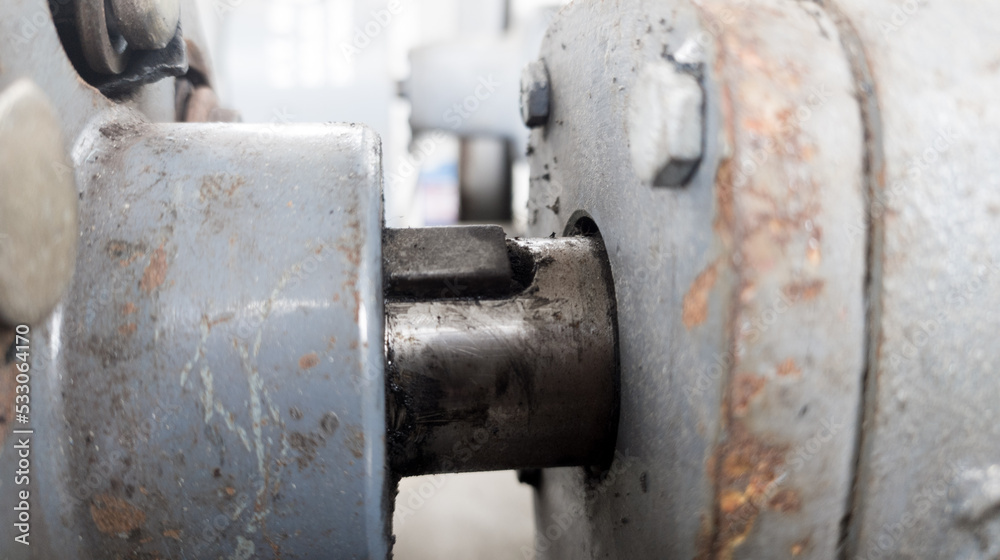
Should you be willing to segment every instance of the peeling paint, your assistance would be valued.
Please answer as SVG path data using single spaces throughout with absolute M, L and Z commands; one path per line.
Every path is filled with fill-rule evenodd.
M 319 364 L 319 358 L 316 352 L 311 352 L 304 355 L 299 358 L 298 363 L 299 368 L 303 370 L 307 370 L 312 368 Z
M 163 245 L 162 245 L 154 251 L 140 281 L 140 288 L 144 293 L 148 294 L 159 288 L 164 283 L 167 272 L 167 260 Z
M 99 531 L 106 534 L 127 534 L 143 525 L 146 517 L 144 512 L 125 501 L 107 494 L 100 494 L 94 498 L 90 508 L 91 516 Z

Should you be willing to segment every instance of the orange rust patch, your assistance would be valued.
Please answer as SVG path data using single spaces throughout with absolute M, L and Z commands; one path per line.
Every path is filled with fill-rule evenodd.
M 771 509 L 784 513 L 787 512 L 795 512 L 800 510 L 801 506 L 801 502 L 797 492 L 791 489 L 784 489 L 777 492 L 771 499 L 768 504 Z
M 770 505 L 771 498 L 776 497 L 775 486 L 783 464 L 787 446 L 770 444 L 750 433 L 740 421 L 734 421 L 731 425 L 728 438 L 719 448 L 717 452 L 721 458 L 722 467 L 718 474 L 719 508 L 715 550 L 722 552 L 721 557 L 727 557 L 748 535 L 759 512 Z
M 182 540 L 181 539 L 181 531 L 175 529 L 171 530 L 166 530 L 162 532 L 163 536 L 168 538 L 172 538 L 178 541 Z
M 358 426 L 353 426 L 348 430 L 349 434 L 346 439 L 346 445 L 353 456 L 358 459 L 362 458 L 365 445 L 365 438 L 364 433 Z
M 127 258 L 119 261 L 119 267 L 125 268 L 132 264 L 132 263 L 143 255 L 140 253 L 134 253 Z
M 777 366 L 776 371 L 777 375 L 782 376 L 792 376 L 797 377 L 801 376 L 802 371 L 796 364 L 792 358 L 788 358 Z
M 683 299 L 682 318 L 684 326 L 689 329 L 702 323 L 707 319 L 708 299 L 709 295 L 717 279 L 717 261 L 701 272 L 694 281 Z
M 301 356 L 298 362 L 300 369 L 307 370 L 312 368 L 319 364 L 319 358 L 316 352 L 312 352 Z
M 231 487 L 227 487 L 223 490 L 225 490 L 225 492 L 228 496 L 232 496 L 236 494 L 235 488 Z
M 818 243 L 810 243 L 807 249 L 806 255 L 809 263 L 813 265 L 817 265 L 821 262 L 822 258 L 820 247 Z
M 119 327 L 118 332 L 123 336 L 129 336 L 135 333 L 137 329 L 136 323 L 130 323 L 132 322 L 126 324 Z
M 154 251 L 154 252 L 140 282 L 140 289 L 147 294 L 157 289 L 164 283 L 167 270 L 167 264 L 166 255 L 162 245 Z
M 732 395 L 733 409 L 733 413 L 741 416 L 745 413 L 750 403 L 762 390 L 765 385 L 766 380 L 762 377 L 749 374 L 738 374 L 733 381 Z
M 206 320 L 208 329 L 210 330 L 216 326 L 216 325 L 228 322 L 233 318 L 233 314 L 226 314 L 212 321 L 207 321 L 207 317 Z
M 723 514 L 731 514 L 741 507 L 745 502 L 745 497 L 743 493 L 733 490 L 729 490 L 722 495 L 720 499 L 720 509 Z
M 133 314 L 137 312 L 137 307 L 133 302 L 128 302 L 122 306 L 122 315 L 128 315 Z
M 90 507 L 91 516 L 99 531 L 106 534 L 128 533 L 140 527 L 145 521 L 145 513 L 132 505 L 116 497 L 106 494 L 102 494 L 95 497 Z
M 783 291 L 788 298 L 794 301 L 808 301 L 816 298 L 823 290 L 825 285 L 825 281 L 819 279 L 809 281 L 790 283 L 783 288 Z
M 718 208 L 716 217 L 712 226 L 728 246 L 732 241 L 732 232 L 735 222 L 733 183 L 733 163 L 730 159 L 721 163 L 716 178 L 715 194 Z
M 204 176 L 199 190 L 199 194 L 202 201 L 209 199 L 216 199 L 223 195 L 230 197 L 245 183 L 245 179 L 240 176 L 230 176 L 223 174 Z

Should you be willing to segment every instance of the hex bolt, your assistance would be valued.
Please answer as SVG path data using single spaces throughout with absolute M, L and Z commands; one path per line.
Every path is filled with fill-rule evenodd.
M 154 50 L 164 48 L 175 35 L 180 17 L 180 0 L 111 0 L 115 19 L 118 29 L 127 42 L 130 48 L 137 50 Z
M 635 173 L 642 182 L 656 186 L 681 186 L 689 180 L 697 167 L 702 155 L 704 94 L 698 81 L 694 76 L 680 71 L 668 60 L 658 60 L 643 67 L 635 83 L 629 102 L 627 122 L 631 156 Z
M 526 65 L 522 72 L 520 95 L 520 108 L 523 122 L 527 127 L 532 128 L 544 126 L 548 122 L 551 92 L 549 74 L 544 60 L 537 60 Z
M 0 328 L 24 323 L 33 324 L 42 321 L 60 300 L 73 275 L 78 236 L 77 221 L 77 196 L 73 169 L 63 142 L 60 124 L 43 92 L 30 80 L 20 79 L 0 92 Z

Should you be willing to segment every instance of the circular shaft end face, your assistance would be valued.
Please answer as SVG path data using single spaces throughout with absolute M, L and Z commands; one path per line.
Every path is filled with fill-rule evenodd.
M 58 121 L 42 91 L 28 80 L 20 80 L 0 93 L 0 325 L 40 322 L 58 302 L 72 277 L 77 243 L 77 199 L 73 169 L 65 151 Z

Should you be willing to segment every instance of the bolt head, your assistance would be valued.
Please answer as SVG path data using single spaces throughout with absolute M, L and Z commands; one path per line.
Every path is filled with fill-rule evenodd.
M 549 75 L 544 61 L 539 60 L 530 63 L 524 68 L 521 78 L 520 103 L 521 114 L 524 124 L 530 128 L 543 126 L 548 122 L 550 99 L 551 95 Z
M 697 167 L 702 155 L 703 135 L 703 91 L 695 76 L 679 71 L 669 60 L 658 60 L 648 64 L 640 71 L 630 96 L 627 120 L 630 153 L 636 175 L 642 182 L 656 186 L 681 186 L 689 179 Z

